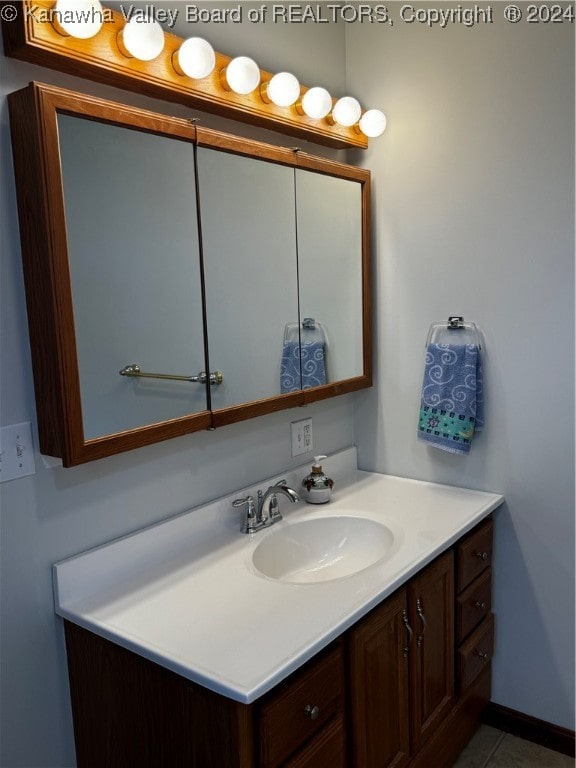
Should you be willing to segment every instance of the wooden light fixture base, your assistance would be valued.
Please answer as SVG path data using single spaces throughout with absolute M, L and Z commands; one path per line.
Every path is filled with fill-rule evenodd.
M 296 107 L 282 108 L 262 100 L 259 88 L 247 95 L 240 95 L 222 88 L 220 74 L 231 58 L 216 52 L 216 66 L 210 75 L 200 80 L 195 80 L 177 73 L 172 63 L 173 55 L 184 41 L 173 33 L 165 32 L 165 46 L 160 56 L 149 62 L 123 56 L 116 40 L 126 21 L 123 15 L 111 9 L 105 9 L 103 28 L 91 39 L 81 39 L 59 34 L 51 20 L 55 4 L 53 0 L 24 0 L 3 7 L 18 11 L 14 19 L 8 20 L 6 13 L 2 13 L 4 49 L 7 56 L 145 95 L 186 105 L 204 111 L 283 133 L 298 138 L 334 148 L 367 148 L 368 139 L 355 129 L 329 123 L 326 119 L 312 119 L 297 112 Z M 265 82 L 272 77 L 272 73 L 261 70 L 261 81 Z M 301 97 L 308 89 L 302 86 Z

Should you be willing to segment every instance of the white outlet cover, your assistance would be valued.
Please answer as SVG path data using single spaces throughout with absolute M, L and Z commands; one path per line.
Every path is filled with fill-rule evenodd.
M 308 418 L 291 423 L 292 457 L 313 451 L 313 441 L 312 418 Z

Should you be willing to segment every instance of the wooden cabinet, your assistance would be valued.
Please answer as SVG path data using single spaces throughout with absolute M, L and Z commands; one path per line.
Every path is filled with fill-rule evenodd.
M 458 592 L 465 588 L 491 565 L 493 545 L 493 522 L 490 517 L 459 542 L 456 552 L 457 561 L 457 586 Z
M 474 529 L 450 550 L 435 560 L 348 632 L 350 704 L 350 768 L 422 768 L 450 766 L 476 729 L 481 711 L 489 701 L 491 662 L 494 644 L 494 618 L 491 612 L 491 574 L 493 523 L 489 518 Z
M 449 768 L 478 726 L 481 713 L 489 700 L 494 621 L 490 611 L 492 520 L 487 520 L 422 570 L 322 652 L 253 705 L 244 705 L 219 695 L 71 623 L 65 623 L 78 768 L 90 768 L 328 768 Z
M 456 619 L 457 637 L 459 642 L 466 638 L 474 628 L 490 614 L 491 608 L 491 593 L 492 571 L 488 566 L 484 572 L 467 587 L 458 593 L 456 603 Z
M 415 635 L 413 647 L 409 649 L 409 656 L 412 686 L 411 693 L 411 751 L 415 754 L 446 717 L 454 701 L 454 571 L 452 551 L 448 551 L 415 577 L 408 585 L 408 606 L 410 623 Z
M 199 430 L 215 428 L 371 386 L 370 237 L 370 174 L 368 170 L 199 127 L 192 122 L 37 83 L 8 96 L 41 452 L 59 458 L 68 467 Z M 299 333 L 306 317 L 325 327 L 331 345 Z M 297 338 L 285 344 L 286 327 L 296 326 Z M 303 362 L 317 358 L 317 377 Z M 257 312 L 249 307 L 257 295 Z
M 244 705 L 221 696 L 69 622 L 65 622 L 69 672 L 78 768 L 266 768 L 346 768 L 344 693 L 345 689 L 343 641 L 337 641 L 253 705 Z
M 456 558 L 457 598 L 456 602 L 457 620 L 457 630 L 456 639 L 458 651 L 457 657 L 458 686 L 464 693 L 490 664 L 494 649 L 494 617 L 491 611 L 492 554 L 493 546 L 493 521 L 488 519 L 473 530 L 470 534 L 460 541 L 456 549 Z
M 283 768 L 346 768 L 345 727 L 343 717 L 338 717 L 331 723 L 309 744 L 304 747 L 296 756 L 283 766 Z
M 406 589 L 403 588 L 375 609 L 348 633 L 351 737 L 355 768 L 399 768 L 407 764 L 410 750 L 409 735 L 409 717 L 410 713 L 408 656 L 410 645 L 407 623 Z
M 398 768 L 408 764 L 411 755 L 417 752 L 446 716 L 454 701 L 453 604 L 453 554 L 450 550 L 435 561 L 392 597 L 381 605 L 349 632 L 352 736 L 354 760 L 355 768 Z
M 458 652 L 458 661 L 459 679 L 462 690 L 466 690 L 485 667 L 490 663 L 494 649 L 494 618 L 491 613 L 480 626 L 465 642 L 460 645 Z
M 337 744 L 343 742 L 343 730 L 341 726 L 344 710 L 344 676 L 342 644 L 338 643 L 329 652 L 305 667 L 256 705 L 260 762 L 261 768 L 281 768 L 290 757 L 290 765 L 311 765 L 312 754 L 333 752 Z M 305 749 L 306 755 L 293 756 L 306 746 L 314 738 L 315 742 L 311 749 Z M 332 727 L 326 736 L 323 731 L 327 725 Z M 340 721 L 340 729 L 337 724 L 332 725 L 332 721 Z M 344 766 L 344 762 L 334 764 Z

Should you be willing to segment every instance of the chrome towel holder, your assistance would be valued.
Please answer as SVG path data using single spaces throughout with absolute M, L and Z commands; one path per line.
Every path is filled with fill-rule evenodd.
M 451 333 L 461 331 L 469 331 L 473 337 L 473 343 L 481 350 L 481 340 L 480 333 L 477 326 L 474 322 L 465 322 L 463 316 L 449 316 L 447 321 L 443 321 L 432 323 L 429 329 L 426 341 L 426 347 L 431 343 L 448 343 L 445 341 L 439 341 L 438 338 L 445 332 Z M 449 342 L 454 342 L 455 338 L 450 338 Z

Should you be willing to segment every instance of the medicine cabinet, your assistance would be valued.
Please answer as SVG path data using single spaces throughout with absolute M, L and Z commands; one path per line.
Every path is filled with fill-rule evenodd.
M 209 429 L 371 386 L 371 350 L 369 280 L 369 212 L 370 174 L 367 170 L 198 127 L 194 123 L 33 82 L 28 87 L 8 96 L 41 451 L 70 466 L 202 429 Z M 286 388 L 280 381 L 289 348 L 296 370 L 295 385 Z M 319 360 L 319 378 L 308 375 L 313 355 Z

